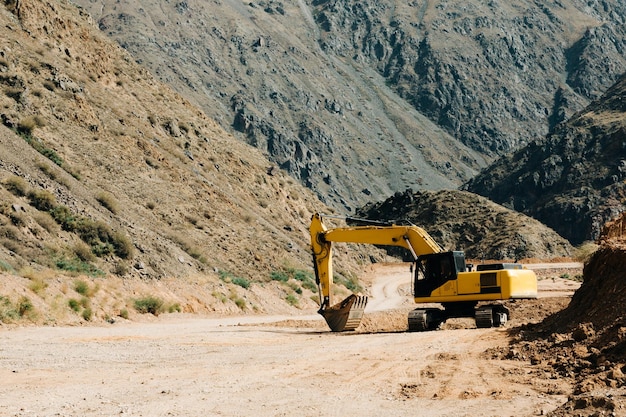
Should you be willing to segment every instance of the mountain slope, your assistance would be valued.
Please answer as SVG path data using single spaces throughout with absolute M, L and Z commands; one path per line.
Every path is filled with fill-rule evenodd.
M 468 190 L 485 196 L 508 207 L 525 213 L 548 225 L 575 244 L 588 240 L 597 240 L 604 224 L 626 209 L 626 109 L 624 102 L 626 95 L 626 76 L 623 76 L 603 97 L 563 124 L 557 127 L 553 133 L 498 161 L 463 187 Z
M 625 71 L 626 4 L 613 0 L 589 3 L 581 0 L 541 3 L 519 0 L 512 3 L 487 1 L 469 2 L 441 0 L 403 2 L 394 0 L 376 2 L 345 0 L 282 2 L 273 0 L 243 3 L 235 0 L 203 2 L 195 0 L 167 3 L 148 0 L 125 2 L 79 0 L 105 33 L 114 38 L 139 61 L 239 137 L 252 144 L 331 205 L 344 211 L 402 190 L 456 188 L 495 158 L 548 133 L 553 127 L 596 98 Z
M 373 196 L 384 196 L 405 187 L 446 188 L 455 187 L 475 174 L 485 163 L 481 156 L 460 144 L 396 96 L 380 75 L 366 67 L 355 67 L 321 51 L 316 38 L 318 31 L 309 8 L 304 2 L 287 4 L 277 2 L 259 3 L 186 1 L 177 3 L 148 2 L 100 3 L 80 2 L 97 21 L 102 31 L 115 39 L 162 80 L 172 85 L 182 94 L 200 105 L 207 114 L 267 155 L 270 159 L 317 193 L 320 199 L 338 208 L 349 209 Z
M 56 268 L 84 272 L 142 276 L 147 278 L 231 275 L 262 281 L 286 266 L 309 269 L 307 220 L 313 210 L 325 207 L 309 192 L 268 162 L 257 150 L 233 138 L 214 122 L 135 63 L 125 51 L 103 36 L 73 5 L 52 1 L 26 0 L 0 9 L 0 173 L 2 198 L 0 259 L 5 270 Z

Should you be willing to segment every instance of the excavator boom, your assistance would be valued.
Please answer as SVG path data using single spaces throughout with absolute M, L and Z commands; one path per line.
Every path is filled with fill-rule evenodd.
M 416 226 L 369 226 L 359 226 L 327 229 L 320 214 L 316 213 L 312 218 L 310 229 L 314 266 L 318 286 L 320 290 L 320 308 L 318 312 L 324 317 L 332 331 L 338 332 L 356 329 L 360 324 L 367 302 L 367 296 L 351 295 L 339 303 L 331 306 L 331 286 L 333 282 L 332 257 L 332 243 L 337 242 L 345 242 L 406 247 L 417 260 L 417 254 L 442 252 L 440 246 L 422 229 Z

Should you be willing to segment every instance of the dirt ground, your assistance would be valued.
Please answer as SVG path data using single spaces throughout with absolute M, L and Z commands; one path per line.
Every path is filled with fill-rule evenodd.
M 412 308 L 408 286 L 410 275 L 403 266 L 378 266 L 370 271 L 371 297 L 362 326 L 355 332 L 335 334 L 330 332 L 321 318 L 310 310 L 297 317 L 273 316 L 218 317 L 166 313 L 152 322 L 135 323 L 119 322 L 109 325 L 82 327 L 29 327 L 0 329 L 0 416 L 291 416 L 348 415 L 371 416 L 525 416 L 544 415 L 562 405 L 571 391 L 571 381 L 546 374 L 532 366 L 529 361 L 495 359 L 486 352 L 510 344 L 509 329 L 521 323 L 539 321 L 546 315 L 564 308 L 579 283 L 562 277 L 561 265 L 551 270 L 538 270 L 541 298 L 511 303 L 512 318 L 504 329 L 475 329 L 471 321 L 460 319 L 446 323 L 441 330 L 421 333 L 405 333 L 407 312 Z M 564 265 L 572 277 L 583 266 Z

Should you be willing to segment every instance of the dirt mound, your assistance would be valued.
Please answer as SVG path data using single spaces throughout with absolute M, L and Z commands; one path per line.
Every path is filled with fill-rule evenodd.
M 504 358 L 530 360 L 552 378 L 572 378 L 575 387 L 569 401 L 550 415 L 556 416 L 575 415 L 583 416 L 600 415 L 626 415 L 626 304 L 622 303 L 626 295 L 626 281 L 622 272 L 626 269 L 626 246 L 606 241 L 591 257 L 583 271 L 584 281 L 566 308 L 548 317 L 540 324 L 523 326 L 517 329 L 516 341 L 502 354 Z

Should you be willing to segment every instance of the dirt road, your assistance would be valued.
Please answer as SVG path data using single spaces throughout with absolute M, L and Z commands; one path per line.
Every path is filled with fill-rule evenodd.
M 162 316 L 154 323 L 118 323 L 103 327 L 32 327 L 0 331 L 0 416 L 272 416 L 381 416 L 525 416 L 540 415 L 564 403 L 570 388 L 566 382 L 538 375 L 528 362 L 493 360 L 484 351 L 509 343 L 506 329 L 485 329 L 457 328 L 423 333 L 377 332 L 330 333 L 321 319 L 310 315 L 285 321 L 285 317 L 266 317 L 202 318 L 175 314 Z M 394 281 L 393 266 L 385 272 L 378 271 L 385 279 L 374 282 L 372 298 L 374 309 L 368 315 L 382 318 L 394 314 L 384 308 L 405 307 L 406 297 L 387 304 L 385 299 L 396 296 L 406 273 Z

